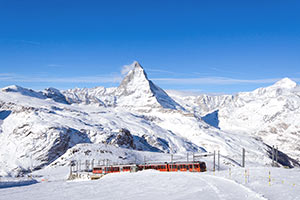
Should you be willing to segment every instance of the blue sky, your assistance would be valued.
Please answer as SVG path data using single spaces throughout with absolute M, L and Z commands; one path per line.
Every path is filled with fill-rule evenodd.
M 128 65 L 135 60 L 139 61 L 153 81 L 162 88 L 167 89 L 187 90 L 208 93 L 234 93 L 240 91 L 247 91 L 269 85 L 281 78 L 288 77 L 300 83 L 300 1 L 285 0 L 217 1 L 204 1 L 200 0 L 190 1 L 163 0 L 159 1 L 104 1 L 78 0 L 68 1 L 54 0 L 42 1 L 0 0 L 0 87 L 15 84 L 35 89 L 42 89 L 48 87 L 55 87 L 61 89 L 78 87 L 117 86 L 122 77 L 121 71 L 124 65 Z

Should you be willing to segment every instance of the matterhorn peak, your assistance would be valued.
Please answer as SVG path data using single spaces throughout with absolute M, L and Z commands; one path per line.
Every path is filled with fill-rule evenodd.
M 138 61 L 135 61 L 130 65 L 132 69 L 133 70 L 129 71 L 130 72 L 126 75 L 129 76 L 130 74 L 134 74 L 134 76 L 141 76 L 143 78 L 148 80 L 147 74 L 146 73 L 144 69 Z
M 157 86 L 150 80 L 148 78 L 146 73 L 141 65 L 135 60 L 130 66 L 131 69 L 122 81 L 120 85 L 117 89 L 115 93 L 119 98 L 119 104 L 126 104 L 126 106 L 153 106 L 157 105 L 161 106 L 165 108 L 178 109 L 176 108 L 183 109 L 176 102 L 167 95 L 167 93 Z M 123 99 L 122 102 L 120 99 Z
M 273 86 L 283 88 L 291 89 L 297 86 L 297 83 L 292 80 L 289 78 L 284 78 L 276 82 Z
M 119 95 L 129 95 L 133 93 L 138 89 L 136 88 L 143 89 L 141 88 L 147 89 L 149 86 L 149 81 L 147 76 L 144 70 L 140 64 L 136 61 L 135 61 L 128 67 L 131 69 L 127 74 L 122 81 L 120 85 L 117 89 L 116 94 Z
M 134 61 L 132 64 L 133 67 L 134 65 L 134 68 L 139 69 L 143 69 L 143 68 L 138 61 Z

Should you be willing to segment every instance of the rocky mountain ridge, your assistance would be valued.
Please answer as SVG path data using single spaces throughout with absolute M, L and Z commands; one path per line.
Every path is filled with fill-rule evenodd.
M 205 96 L 184 98 L 168 94 L 149 80 L 144 70 L 139 63 L 134 62 L 131 70 L 117 88 L 110 88 L 98 87 L 90 89 L 76 89 L 61 91 L 54 88 L 49 88 L 39 92 L 17 86 L 4 87 L 0 92 L 0 175 L 17 174 L 46 166 L 63 156 L 71 149 L 76 149 L 77 145 L 86 144 L 85 149 L 92 145 L 95 150 L 97 145 L 105 145 L 118 147 L 122 153 L 126 149 L 136 150 L 142 152 L 147 152 L 184 154 L 188 152 L 211 152 L 219 149 L 225 157 L 235 158 L 240 157 L 241 149 L 246 148 L 250 163 L 263 165 L 271 163 L 270 156 L 270 143 L 258 137 L 262 133 L 257 130 L 250 133 L 236 131 L 235 127 L 230 129 L 229 124 L 236 125 L 247 116 L 241 116 L 239 109 L 249 109 L 252 102 L 256 102 L 254 95 L 275 95 L 278 100 L 280 109 L 288 107 L 283 102 L 295 102 L 289 104 L 291 112 L 297 112 L 298 100 L 296 95 L 292 101 L 289 97 L 290 93 L 285 90 L 293 86 L 293 82 L 284 81 L 284 87 L 278 86 L 259 90 L 252 93 L 241 93 L 236 96 L 229 95 L 216 97 Z M 283 153 L 284 161 L 281 165 L 298 166 L 296 162 Z M 237 121 L 227 116 L 237 116 Z M 259 102 L 267 97 L 257 98 Z M 273 122 L 280 115 L 274 115 Z M 273 105 L 271 99 L 268 105 Z M 292 126 L 297 130 L 296 124 Z M 287 126 L 281 125 L 283 129 Z
M 300 127 L 297 122 L 300 117 L 300 88 L 295 82 L 288 78 L 285 78 L 266 88 L 259 88 L 251 92 L 242 92 L 235 95 L 230 95 L 212 96 L 206 95 L 182 97 L 170 94 L 171 97 L 178 100 L 178 102 L 185 102 L 185 108 L 199 114 L 207 123 L 227 132 L 237 132 L 250 135 L 260 139 L 264 142 L 272 146 L 278 146 L 280 149 L 299 161 L 300 159 L 299 145 L 300 141 Z

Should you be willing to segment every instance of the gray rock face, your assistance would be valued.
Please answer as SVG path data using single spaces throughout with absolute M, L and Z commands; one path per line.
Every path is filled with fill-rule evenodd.
M 2 92 L 11 93 L 11 92 L 14 93 L 19 93 L 25 96 L 38 98 L 43 99 L 47 98 L 42 94 L 31 89 L 27 89 L 16 85 L 11 85 L 13 86 L 9 86 L 2 89 Z
M 54 88 L 48 88 L 46 89 L 41 93 L 48 98 L 50 98 L 57 102 L 66 104 L 70 104 L 69 103 L 64 95 L 58 90 Z
M 122 128 L 117 134 L 112 136 L 107 140 L 109 144 L 111 144 L 115 145 L 119 147 L 127 148 L 131 149 L 135 149 L 135 146 L 133 137 L 130 132 L 130 131 L 124 128 Z

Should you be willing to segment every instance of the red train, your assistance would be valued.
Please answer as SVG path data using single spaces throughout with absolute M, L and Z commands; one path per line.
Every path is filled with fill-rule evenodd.
M 108 173 L 125 172 L 133 172 L 150 169 L 154 169 L 155 170 L 168 172 L 168 171 L 172 172 L 183 171 L 198 172 L 202 172 L 206 171 L 206 166 L 205 162 L 183 162 L 181 163 L 151 163 L 135 165 L 123 165 L 103 166 L 98 166 L 93 168 L 93 173 L 96 174 L 100 174 L 104 173 L 104 174 Z
M 93 173 L 96 174 L 103 174 L 101 173 L 105 174 L 108 173 L 125 172 L 130 172 L 135 170 L 136 168 L 137 170 L 137 165 L 114 165 L 112 166 L 97 166 L 93 168 Z

